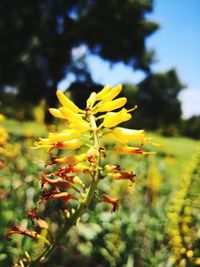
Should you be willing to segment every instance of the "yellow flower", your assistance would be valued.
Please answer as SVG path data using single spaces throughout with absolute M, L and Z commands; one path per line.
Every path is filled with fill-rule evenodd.
M 142 143 L 146 140 L 144 136 L 144 131 L 142 130 L 126 129 L 128 128 L 116 127 L 112 132 L 114 135 L 115 139 L 121 143 L 126 143 L 132 141 L 136 141 L 140 143 Z
M 101 91 L 96 94 L 96 100 L 101 100 L 106 97 L 104 96 L 112 89 L 110 85 L 106 85 Z
M 115 100 L 111 101 L 103 101 L 99 102 L 99 104 L 95 107 L 94 108 L 94 113 L 101 112 L 107 112 L 120 108 L 126 104 L 127 100 L 125 97 L 122 97 Z
M 120 93 L 122 89 L 122 85 L 120 84 L 116 86 L 112 89 L 107 92 L 108 93 L 102 94 L 101 98 L 103 100 L 101 101 L 109 102 L 107 101 L 112 101 L 118 94 L 119 96 L 119 92 Z M 97 96 L 98 98 L 98 95 Z
M 35 146 L 38 147 L 43 147 L 50 148 L 49 151 L 51 151 L 55 149 L 61 149 L 72 150 L 77 149 L 81 147 L 82 143 L 79 139 L 74 139 L 61 142 L 53 142 L 49 139 L 41 139 L 37 142 L 35 142 Z
M 108 112 L 105 116 L 104 120 L 102 124 L 104 127 L 109 128 L 113 127 L 117 125 L 130 119 L 131 119 L 132 116 L 128 113 L 127 109 L 124 108 L 118 112 Z
M 194 253 L 193 250 L 188 250 L 186 253 L 187 257 L 189 258 L 193 257 Z
M 185 246 L 184 248 L 183 246 L 180 250 L 181 255 L 182 254 L 185 254 L 186 250 Z
M 60 133 L 49 133 L 48 140 L 53 143 L 56 142 L 60 142 L 69 140 L 80 136 L 80 134 L 77 130 L 73 129 L 67 129 L 69 130 L 65 130 Z
M 196 258 L 195 260 L 195 264 L 198 265 L 200 265 L 200 258 Z
M 53 159 L 53 163 L 61 164 L 65 163 L 70 164 L 76 164 L 80 162 L 85 160 L 87 157 L 86 153 L 82 153 L 84 154 L 77 155 L 73 155 L 59 158 L 55 158 Z
M 69 121 L 78 120 L 82 120 L 82 118 L 81 114 L 79 114 L 75 112 L 69 108 L 65 107 L 63 107 L 59 108 L 59 109 L 61 113 L 64 117 L 66 119 Z
M 5 117 L 4 115 L 0 113 L 0 121 L 2 121 L 6 118 Z
M 62 107 L 58 110 L 60 110 L 66 120 L 67 119 L 69 122 L 69 127 L 73 129 L 77 129 L 78 131 L 82 133 L 87 131 L 91 129 L 90 125 L 87 121 L 83 120 L 81 114 L 76 113 L 72 111 L 66 107 Z
M 50 114 L 57 118 L 65 119 L 64 115 L 63 115 L 59 109 L 51 108 L 49 108 L 49 110 Z
M 75 120 L 73 121 L 69 124 L 69 126 L 70 128 L 75 129 L 81 133 L 87 132 L 87 131 L 91 130 L 91 126 L 90 125 L 87 121 L 83 120 Z
M 7 132 L 5 128 L 1 126 L 0 127 L 0 145 L 3 145 L 7 143 L 8 137 L 9 137 Z
M 119 154 L 143 154 L 143 150 L 142 152 L 141 148 L 137 147 L 133 147 L 121 145 L 117 145 L 115 148 L 115 151 Z
M 94 104 L 95 103 L 97 94 L 94 92 L 92 92 L 87 100 L 87 107 L 90 107 L 91 108 Z
M 75 112 L 79 112 L 80 110 L 73 102 L 64 95 L 61 91 L 57 91 L 56 94 L 58 98 L 60 103 L 65 107 L 66 107 L 72 111 Z

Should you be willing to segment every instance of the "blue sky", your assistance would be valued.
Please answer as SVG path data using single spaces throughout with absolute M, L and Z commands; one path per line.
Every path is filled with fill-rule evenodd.
M 200 87 L 200 18 L 199 14 L 200 8 L 200 0 L 154 0 L 155 4 L 153 13 L 147 15 L 147 18 L 160 24 L 160 29 L 153 35 L 147 39 L 147 47 L 156 51 L 156 63 L 152 65 L 152 69 L 157 72 L 167 71 L 169 69 L 174 67 L 176 69 L 181 81 L 187 86 L 187 89 L 183 90 L 179 97 L 182 102 L 183 116 L 188 117 L 194 114 L 200 115 Z M 112 66 L 107 62 L 103 61 L 97 57 L 91 55 L 87 57 L 88 65 L 93 77 L 94 81 L 113 85 L 125 82 L 132 82 L 136 83 L 140 81 L 144 78 L 144 74 L 140 71 L 133 71 L 131 67 L 126 67 L 121 62 Z M 85 48 L 82 47 L 83 53 Z M 73 80 L 72 76 L 69 80 Z
M 153 70 L 158 71 L 164 71 L 172 67 L 175 67 L 181 80 L 187 87 L 186 89 L 182 91 L 179 97 L 182 102 L 182 108 L 184 117 L 189 117 L 194 114 L 200 115 L 200 37 L 200 19 L 199 15 L 200 7 L 200 0 L 170 0 L 166 1 L 162 0 L 155 0 L 155 5 L 154 12 L 150 15 L 148 17 L 156 21 L 160 24 L 160 30 L 147 40 L 147 46 L 150 48 L 154 48 L 156 51 L 158 62 L 153 66 Z

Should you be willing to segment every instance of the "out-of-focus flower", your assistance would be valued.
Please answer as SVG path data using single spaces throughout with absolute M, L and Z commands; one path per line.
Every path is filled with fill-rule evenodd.
M 168 226 L 169 244 L 171 248 L 171 253 L 176 259 L 175 266 L 184 266 L 182 264 L 184 261 L 185 266 L 191 264 L 193 267 L 193 263 L 198 265 L 195 260 L 196 256 L 196 245 L 194 241 L 196 238 L 198 231 L 198 229 L 194 222 L 196 218 L 196 206 L 195 202 L 199 202 L 198 194 L 192 194 L 189 192 L 195 192 L 199 185 L 198 173 L 200 161 L 200 154 L 198 150 L 197 153 L 186 170 L 181 178 L 179 187 L 172 198 L 167 215 L 169 220 L 168 221 Z
M 2 121 L 6 118 L 5 117 L 4 115 L 0 113 L 0 121 Z

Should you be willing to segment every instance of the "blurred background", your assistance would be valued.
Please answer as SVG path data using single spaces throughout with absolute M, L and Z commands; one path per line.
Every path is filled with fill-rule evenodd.
M 48 129 L 53 130 L 52 120 L 47 111 L 49 107 L 57 107 L 56 90 L 62 90 L 82 108 L 90 92 L 99 90 L 106 84 L 113 86 L 122 82 L 124 90 L 122 94 L 128 98 L 128 107 L 138 106 L 131 121 L 123 125 L 136 129 L 145 128 L 151 137 L 162 145 L 154 156 L 143 159 L 134 158 L 134 165 L 129 157 L 119 158 L 115 155 L 112 159 L 121 161 L 128 168 L 133 165 L 139 179 L 133 188 L 121 184 L 114 187 L 115 192 L 119 192 L 122 205 L 118 215 L 111 215 L 109 211 L 99 207 L 91 213 L 90 217 L 85 217 L 84 222 L 72 234 L 68 250 L 59 252 L 67 257 L 54 259 L 52 266 L 79 266 L 80 262 L 84 266 L 142 266 L 193 266 L 200 265 L 199 238 L 200 234 L 199 225 L 198 205 L 200 182 L 199 172 L 200 158 L 198 151 L 200 134 L 200 80 L 199 69 L 200 55 L 199 51 L 200 35 L 199 13 L 200 7 L 200 0 L 183 1 L 179 0 L 170 1 L 154 0 L 112 0 L 108 1 L 94 0 L 36 0 L 32 1 L 14 0 L 0 0 L 0 124 L 0 210 L 1 214 L 0 233 L 2 240 L 8 226 L 15 221 L 26 226 L 28 223 L 21 209 L 22 205 L 28 210 L 36 200 L 39 192 L 39 186 L 37 182 L 38 170 L 38 157 L 43 164 L 47 157 L 45 151 L 34 151 L 30 148 L 38 137 L 47 136 Z M 35 247 L 25 238 L 15 238 L 14 245 L 4 240 L 0 245 L 0 266 L 10 266 L 24 250 L 34 251 Z

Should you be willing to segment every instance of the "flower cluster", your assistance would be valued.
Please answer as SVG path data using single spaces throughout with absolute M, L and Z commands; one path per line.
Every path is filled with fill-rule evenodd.
M 200 259 L 196 250 L 195 245 L 195 240 L 197 237 L 197 227 L 195 226 L 196 214 L 197 209 L 199 201 L 199 193 L 195 194 L 195 187 L 199 189 L 199 173 L 198 173 L 200 161 L 200 154 L 198 154 L 193 160 L 191 165 L 186 171 L 183 176 L 178 190 L 175 194 L 171 202 L 171 205 L 168 211 L 169 225 L 168 223 L 169 244 L 171 248 L 171 252 L 173 256 L 169 259 L 171 264 L 174 266 L 188 266 L 188 264 L 200 265 Z
M 8 145 L 8 140 L 9 136 L 5 128 L 1 125 L 0 126 L 0 158 L 1 156 L 4 157 L 2 156 L 8 157 L 12 156 L 11 155 L 8 149 L 9 143 Z M 5 118 L 3 114 L 0 114 L 0 122 L 4 120 Z M 3 165 L 3 162 L 1 158 L 0 159 L 0 164 L 1 162 L 0 166 Z
M 117 85 L 116 87 L 106 86 L 98 93 L 92 92 L 87 100 L 85 109 L 83 110 L 78 107 L 68 98 L 61 91 L 57 91 L 57 96 L 61 106 L 58 108 L 50 108 L 49 111 L 53 116 L 61 120 L 66 124 L 63 130 L 49 133 L 47 138 L 42 138 L 35 144 L 37 148 L 43 147 L 48 149 L 50 156 L 50 162 L 46 166 L 45 170 L 41 177 L 42 192 L 35 210 L 29 212 L 29 216 L 36 220 L 40 228 L 48 229 L 48 224 L 40 218 L 38 211 L 40 204 L 49 201 L 58 201 L 61 205 L 62 212 L 65 217 L 65 224 L 58 235 L 58 239 L 65 235 L 86 210 L 93 199 L 110 204 L 114 213 L 119 207 L 119 199 L 115 196 L 110 196 L 105 193 L 98 194 L 97 186 L 100 181 L 107 179 L 116 181 L 121 180 L 127 180 L 133 183 L 136 177 L 135 173 L 126 171 L 121 168 L 119 164 L 115 163 L 106 164 L 105 160 L 107 152 L 106 144 L 110 140 L 112 144 L 109 148 L 119 154 L 137 154 L 146 155 L 152 153 L 143 151 L 142 147 L 145 142 L 149 142 L 149 138 L 145 137 L 143 130 L 136 130 L 119 127 L 117 125 L 131 119 L 131 112 L 137 107 L 127 110 L 124 106 L 128 100 L 124 97 L 115 98 L 121 93 L 122 85 Z M 10 229 L 9 236 L 14 233 L 19 233 L 15 224 L 14 229 Z M 47 252 L 47 254 L 52 250 L 53 245 Z M 59 156 L 56 154 L 59 150 Z

